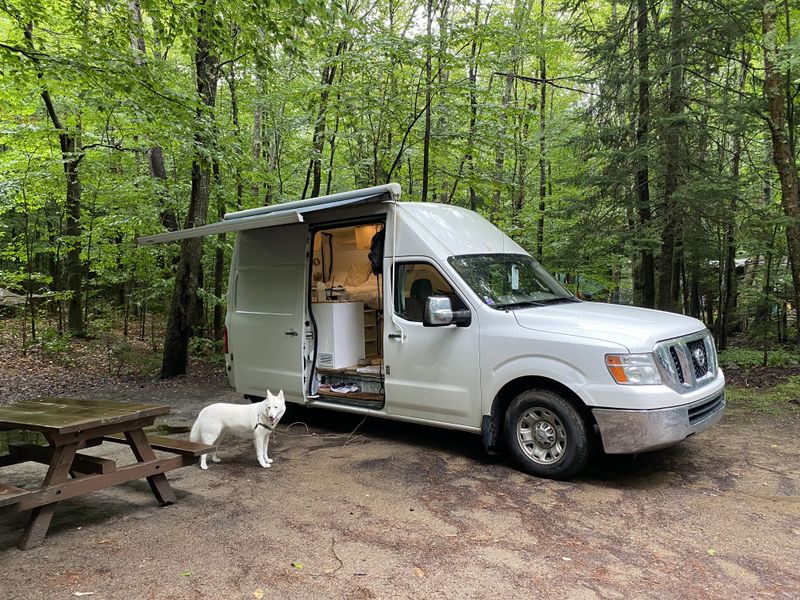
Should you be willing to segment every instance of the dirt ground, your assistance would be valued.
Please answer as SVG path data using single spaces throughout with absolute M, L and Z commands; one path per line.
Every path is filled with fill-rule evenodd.
M 229 441 L 220 452 L 223 462 L 204 472 L 193 466 L 169 474 L 179 503 L 160 509 L 143 480 L 61 503 L 42 547 L 23 552 L 15 547 L 28 513 L 0 512 L 0 598 L 185 599 L 241 599 L 502 598 L 800 598 L 800 418 L 756 415 L 733 409 L 718 426 L 671 449 L 636 457 L 599 457 L 584 474 L 567 483 L 541 480 L 516 472 L 504 459 L 485 456 L 477 436 L 333 413 L 291 407 L 270 446 L 273 468 L 260 469 L 249 441 Z M 174 412 L 163 421 L 174 426 L 189 425 L 206 402 L 240 400 L 219 378 L 199 385 L 188 382 L 89 390 L 84 396 L 169 402 Z M 4 483 L 35 486 L 45 467 L 28 463 L 3 470 Z M 103 456 L 124 458 L 125 448 L 107 443 L 90 451 Z

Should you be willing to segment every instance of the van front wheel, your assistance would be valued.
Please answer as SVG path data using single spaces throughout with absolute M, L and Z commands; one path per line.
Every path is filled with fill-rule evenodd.
M 548 390 L 533 389 L 523 392 L 512 401 L 506 412 L 504 429 L 507 446 L 519 468 L 533 475 L 553 479 L 567 479 L 583 469 L 589 458 L 589 444 L 586 424 L 576 409 L 560 395 Z

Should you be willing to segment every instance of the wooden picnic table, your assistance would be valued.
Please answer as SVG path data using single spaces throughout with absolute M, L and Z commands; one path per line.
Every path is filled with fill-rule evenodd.
M 20 511 L 33 510 L 19 545 L 22 550 L 39 546 L 44 539 L 57 503 L 64 500 L 136 479 L 146 478 L 154 495 L 161 505 L 171 504 L 177 499 L 165 475 L 168 471 L 191 464 L 198 455 L 212 451 L 212 447 L 172 438 L 145 435 L 144 428 L 152 425 L 157 417 L 169 413 L 170 406 L 100 400 L 48 398 L 0 406 L 0 430 L 24 430 L 41 432 L 49 446 L 11 442 L 8 454 L 0 456 L 0 467 L 30 461 L 50 465 L 39 489 L 26 489 L 0 483 L 0 507 L 11 506 Z M 113 460 L 80 453 L 79 449 L 100 445 L 104 441 L 127 444 L 131 449 L 137 461 L 119 467 Z M 159 458 L 153 449 L 168 452 L 169 456 Z

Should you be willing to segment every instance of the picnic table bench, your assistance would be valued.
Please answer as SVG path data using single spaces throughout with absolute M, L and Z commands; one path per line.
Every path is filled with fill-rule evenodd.
M 0 483 L 0 507 L 13 507 L 19 511 L 32 510 L 31 515 L 19 545 L 22 550 L 39 546 L 43 541 L 58 502 L 136 479 L 146 478 L 155 497 L 161 505 L 171 504 L 177 499 L 165 475 L 168 471 L 192 464 L 199 455 L 213 451 L 213 447 L 184 440 L 146 434 L 143 429 L 153 424 L 156 417 L 170 413 L 170 406 L 100 400 L 48 398 L 0 406 L 0 431 L 17 429 L 40 432 L 50 446 L 16 442 L 11 443 L 7 454 L 0 456 L 0 467 L 31 461 L 49 465 L 40 489 L 28 489 Z M 105 441 L 128 445 L 137 461 L 120 466 L 113 460 L 81 453 L 81 449 L 101 444 Z M 168 456 L 158 457 L 154 450 L 165 452 Z

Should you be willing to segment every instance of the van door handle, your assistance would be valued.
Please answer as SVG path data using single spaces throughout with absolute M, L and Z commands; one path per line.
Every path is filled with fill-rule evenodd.
M 391 339 L 402 339 L 403 337 L 402 333 L 391 333 L 387 336 Z
M 297 331 L 291 330 L 289 330 L 285 332 L 285 335 L 293 336 L 297 336 L 299 335 Z

